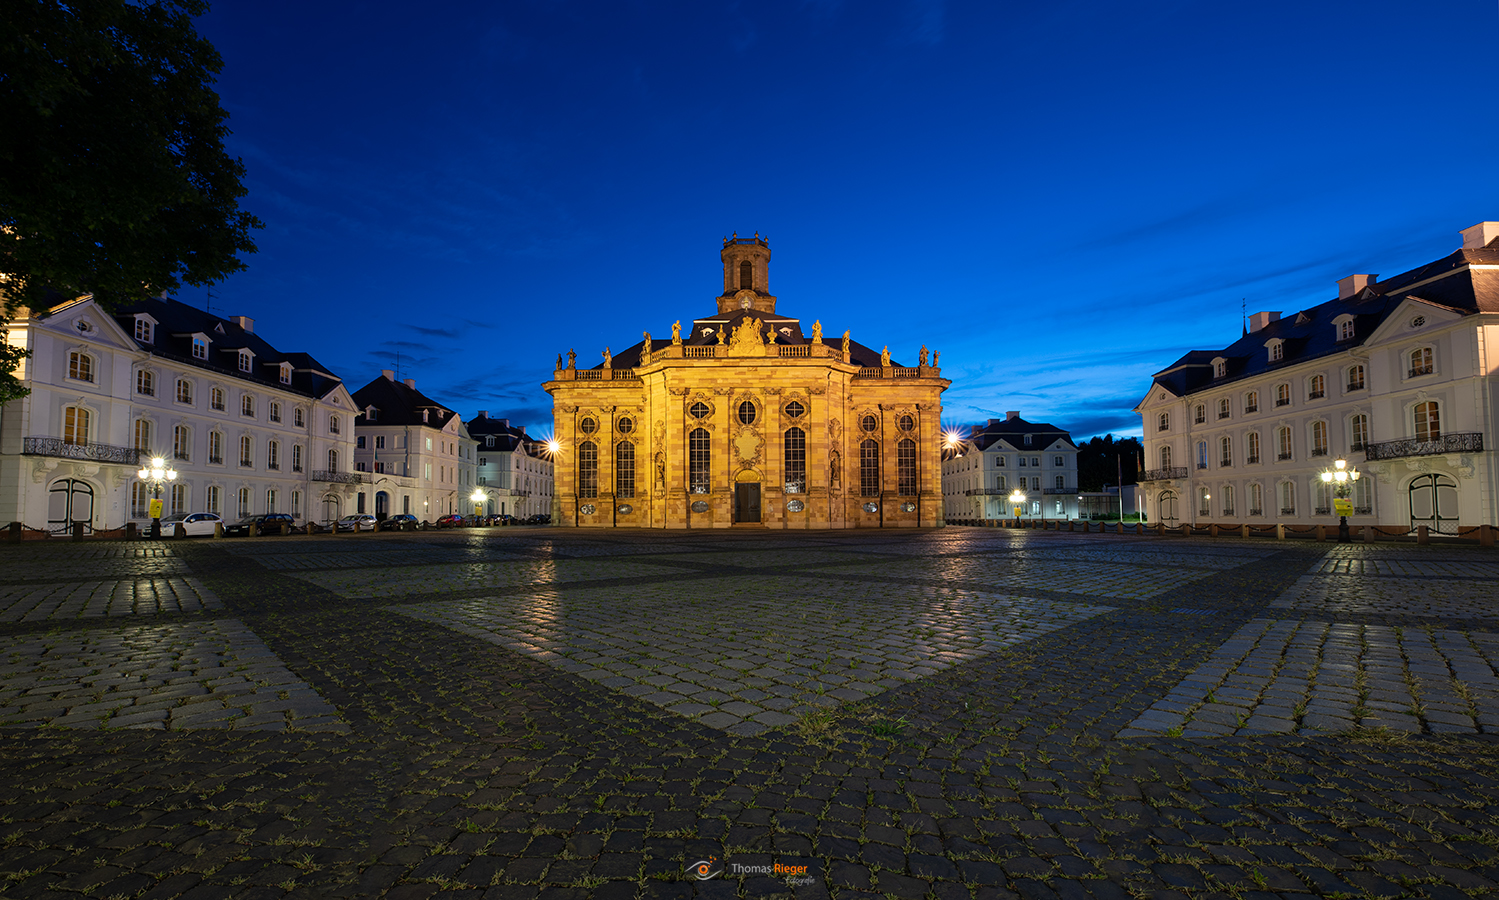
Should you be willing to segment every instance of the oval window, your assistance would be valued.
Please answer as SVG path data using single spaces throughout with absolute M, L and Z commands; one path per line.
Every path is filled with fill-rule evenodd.
M 873 432 L 877 430 L 878 426 L 878 421 L 874 415 L 865 415 L 861 421 L 861 426 L 865 432 Z
M 805 407 L 800 403 L 796 401 L 792 401 L 785 408 L 786 415 L 791 418 L 798 418 L 805 414 Z
M 708 502 L 701 500 L 697 500 L 692 503 L 690 509 L 695 513 L 706 513 L 709 508 Z
M 591 515 L 595 513 L 596 509 L 595 504 L 584 504 L 579 509 L 580 513 L 584 515 Z
M 804 502 L 798 499 L 794 499 L 787 502 L 787 510 L 794 513 L 801 512 L 806 508 Z
M 585 434 L 593 434 L 597 429 L 597 423 L 592 417 L 586 417 L 579 421 L 579 430 Z
M 901 415 L 898 420 L 898 426 L 901 431 L 908 432 L 914 428 L 914 420 L 912 416 L 908 415 Z
M 747 425 L 753 424 L 756 419 L 757 411 L 753 402 L 749 401 L 742 401 L 738 408 L 738 417 L 740 422 Z
M 863 506 L 863 510 L 868 513 L 875 513 L 879 511 L 879 507 L 877 503 L 873 502 L 866 502 Z
M 627 417 L 621 417 L 618 421 L 617 428 L 620 433 L 627 434 L 633 432 L 633 420 Z
M 690 406 L 688 411 L 691 416 L 698 419 L 706 418 L 712 410 L 704 403 L 699 401 L 694 403 Z
M 633 512 L 633 506 L 629 504 L 623 504 L 618 506 L 617 510 L 620 514 L 627 515 Z

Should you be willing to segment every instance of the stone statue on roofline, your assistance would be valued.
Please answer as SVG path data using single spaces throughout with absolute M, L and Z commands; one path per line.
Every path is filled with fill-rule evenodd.
M 682 343 L 681 336 L 681 324 L 679 319 L 672 325 L 672 345 L 679 345 Z
M 650 333 L 647 331 L 643 333 L 644 337 L 644 341 L 641 353 L 641 365 L 649 365 L 652 352 L 652 339 Z
M 612 367 L 612 356 L 609 347 L 606 346 L 602 354 L 603 358 L 603 369 L 609 369 Z
M 934 355 L 932 365 L 935 368 L 940 366 L 940 352 L 936 352 Z
M 563 369 L 564 365 L 563 361 L 563 357 L 561 353 L 559 353 L 556 360 L 556 364 L 555 368 L 559 370 Z
M 845 361 L 847 361 L 850 353 L 850 330 L 846 330 L 842 337 L 841 351 Z
M 881 355 L 881 367 L 891 367 L 891 357 L 887 344 L 883 349 Z
M 919 366 L 926 367 L 928 363 L 929 354 L 926 345 L 922 345 L 919 354 Z
M 571 347 L 567 353 L 567 369 L 572 370 L 576 368 L 576 352 Z
M 820 345 L 823 343 L 822 338 L 822 327 L 819 319 L 814 322 L 813 328 L 812 343 Z

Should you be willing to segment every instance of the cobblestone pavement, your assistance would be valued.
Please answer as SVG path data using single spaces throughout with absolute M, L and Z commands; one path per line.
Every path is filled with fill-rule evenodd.
M 620 532 L 509 528 L 480 531 L 0 547 L 0 898 L 390 897 L 399 900 L 744 897 L 1071 898 L 1484 897 L 1499 895 L 1499 556 L 1476 548 L 1168 538 L 959 528 L 903 533 Z M 698 860 L 713 866 L 808 865 L 806 883 L 728 870 L 705 882 L 683 874 Z

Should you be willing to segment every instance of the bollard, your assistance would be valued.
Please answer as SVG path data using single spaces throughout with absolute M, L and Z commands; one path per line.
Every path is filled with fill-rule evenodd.
M 259 527 L 258 523 L 252 521 L 248 526 L 247 531 L 247 536 L 252 538 L 259 536 Z
M 1144 532 L 1144 523 L 1137 520 L 1135 532 L 1137 536 L 1143 536 Z
M 1316 541 L 1321 542 L 1325 542 L 1326 538 L 1326 526 L 1319 523 L 1316 527 Z
M 1276 524 L 1276 540 L 1285 540 L 1286 534 L 1286 529 L 1284 524 Z
M 1481 524 L 1478 529 L 1479 541 L 1480 546 L 1485 547 L 1491 547 L 1495 546 L 1495 541 L 1493 531 L 1493 526 L 1486 524 Z
M 1425 525 L 1419 525 L 1417 529 L 1417 545 L 1425 545 L 1429 544 L 1429 527 Z
M 306 534 L 309 536 L 315 534 L 313 522 L 309 521 L 306 526 Z
M 7 536 L 7 540 L 11 542 L 20 542 L 23 538 L 23 525 L 19 522 L 12 522 L 9 526 Z
M 1211 524 L 1209 527 L 1209 536 L 1215 538 L 1219 536 L 1219 528 L 1217 524 Z
M 71 539 L 76 542 L 84 540 L 83 522 L 72 522 L 71 531 Z
M 187 536 L 184 524 L 180 522 L 174 523 L 173 529 L 173 538 L 186 538 Z
M 1362 533 L 1363 539 L 1365 543 L 1374 543 L 1376 536 L 1376 526 L 1370 525 L 1366 526 L 1360 526 Z
M 1157 535 L 1163 537 L 1164 537 L 1165 533 L 1165 527 L 1164 523 L 1158 523 L 1156 527 Z
M 1247 539 L 1250 535 L 1249 525 L 1246 523 L 1241 525 L 1240 530 L 1240 536 Z
M 220 521 L 215 523 L 214 529 L 213 538 L 217 539 L 221 539 L 224 537 L 224 533 L 222 521 Z
M 137 536 L 137 525 L 133 522 L 127 522 L 125 528 L 125 540 L 135 540 Z

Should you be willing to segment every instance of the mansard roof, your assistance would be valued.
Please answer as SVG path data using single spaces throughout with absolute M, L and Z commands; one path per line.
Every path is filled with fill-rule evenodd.
M 395 380 L 394 373 L 386 370 L 379 376 L 352 394 L 355 405 L 360 411 L 355 420 L 356 427 L 365 426 L 408 425 L 430 427 L 441 431 L 457 413 L 428 397 L 406 382 Z M 375 421 L 366 421 L 365 410 L 372 406 L 378 411 Z
M 525 444 L 535 443 L 534 439 L 527 435 L 524 426 L 511 425 L 508 418 L 491 418 L 482 410 L 478 415 L 468 421 L 467 426 L 470 436 L 481 441 L 482 448 L 506 451 L 512 451 Z M 495 439 L 491 446 L 487 440 L 490 436 Z
M 745 318 L 755 318 L 761 321 L 763 329 L 774 328 L 777 333 L 777 343 L 784 345 L 803 345 L 812 343 L 811 337 L 803 334 L 800 320 L 794 317 L 750 309 L 738 309 L 725 313 L 698 318 L 683 328 L 682 344 L 692 346 L 704 346 L 718 343 L 717 332 L 724 328 L 731 334 Z M 850 358 L 852 364 L 862 366 L 877 366 L 881 364 L 881 352 L 850 339 Z M 615 368 L 632 368 L 638 366 L 645 341 L 641 340 L 633 345 L 613 354 L 611 365 Z M 671 343 L 671 328 L 669 324 L 659 332 L 651 331 L 653 347 L 658 348 Z M 823 333 L 823 342 L 836 348 L 841 346 L 841 334 Z M 602 368 L 602 361 L 590 368 Z M 898 362 L 892 361 L 892 366 L 900 366 Z
M 1044 449 L 1060 438 L 1075 449 L 1075 445 L 1067 431 L 1049 423 L 1035 423 L 1024 420 L 1017 415 L 1006 419 L 990 419 L 987 424 L 975 430 L 970 440 L 981 451 L 993 449 L 1036 450 Z M 1032 435 L 1033 441 L 1028 446 L 1024 441 L 1024 435 Z
M 1382 282 L 1373 282 L 1349 297 L 1328 301 L 1282 317 L 1219 350 L 1192 350 L 1155 375 L 1153 383 L 1181 396 L 1264 375 L 1362 345 L 1401 304 L 1413 298 L 1466 315 L 1499 312 L 1499 269 L 1487 268 L 1499 265 L 1499 239 L 1484 248 L 1462 250 Z M 1354 336 L 1341 341 L 1333 321 L 1344 314 L 1352 317 Z M 1223 377 L 1215 377 L 1212 360 L 1222 357 L 1228 369 Z M 1271 361 L 1268 343 L 1281 340 L 1282 358 Z
M 246 381 L 315 398 L 323 398 L 343 384 L 341 379 L 306 352 L 281 352 L 263 338 L 230 319 L 222 318 L 174 299 L 148 297 L 131 304 L 107 311 L 138 346 L 156 356 L 239 381 Z M 138 315 L 149 316 L 155 323 L 150 341 L 135 340 L 134 324 Z M 209 340 L 207 361 L 192 355 L 194 334 L 205 334 Z M 238 368 L 238 351 L 248 349 L 254 358 L 248 373 Z M 293 371 L 290 384 L 282 383 L 279 365 L 289 363 Z

